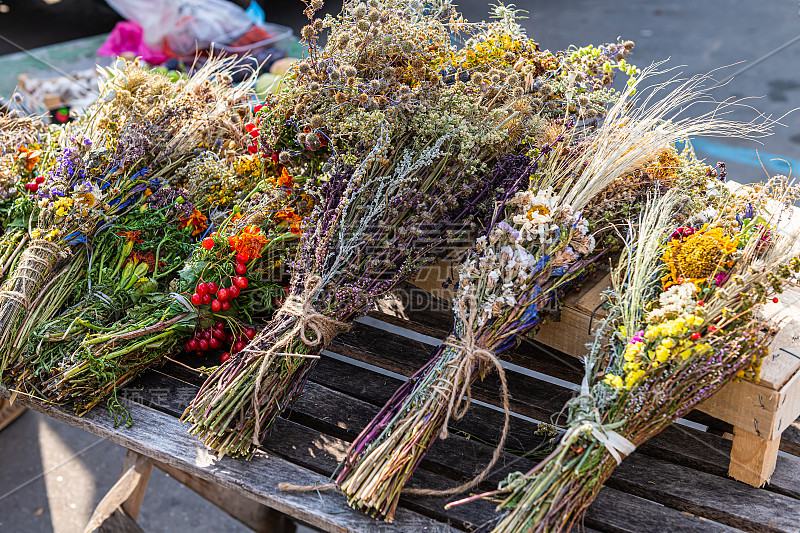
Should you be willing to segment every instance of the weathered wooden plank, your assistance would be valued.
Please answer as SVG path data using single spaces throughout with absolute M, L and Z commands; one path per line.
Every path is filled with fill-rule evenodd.
M 327 476 L 332 470 L 346 449 L 345 442 L 329 435 L 322 435 L 300 425 L 277 420 L 273 434 L 266 444 L 268 449 Z M 293 418 L 303 413 L 305 423 L 318 414 L 328 426 L 336 428 L 348 438 L 352 438 L 377 410 L 375 406 L 351 398 L 348 402 L 343 394 L 328 391 L 314 383 L 310 383 L 304 396 L 295 407 Z M 423 466 L 414 477 L 414 482 L 427 487 L 444 487 L 448 481 L 427 470 L 431 463 L 445 464 L 455 472 L 462 475 L 477 472 L 491 453 L 492 447 L 477 442 L 469 441 L 454 436 L 444 441 L 438 441 L 431 451 Z M 709 531 L 726 531 L 720 525 L 693 518 L 644 500 L 636 500 L 640 507 L 640 514 L 649 517 L 655 517 L 664 512 L 675 513 L 673 517 L 661 517 L 665 524 L 680 524 L 690 532 L 692 520 L 697 520 L 694 531 L 703 531 L 707 525 Z M 637 531 L 629 518 L 612 509 L 593 511 L 592 525 L 601 529 L 611 531 Z M 529 459 L 516 458 L 510 469 L 526 470 L 535 463 Z M 709 455 L 709 450 L 699 443 L 693 457 L 695 461 L 700 461 L 703 454 Z M 725 455 L 721 455 L 715 468 L 723 474 L 727 464 Z M 685 442 L 688 438 L 676 430 L 673 440 L 677 444 L 682 438 Z M 333 413 L 338 413 L 345 422 L 340 425 L 332 422 L 337 416 Z M 495 477 L 503 477 L 509 469 L 500 469 Z M 404 505 L 414 506 L 413 500 L 403 498 Z M 465 520 L 462 524 L 473 523 L 473 518 Z M 511 464 L 510 458 L 504 458 L 505 463 Z M 683 460 L 685 456 L 678 456 L 676 460 Z M 696 430 L 685 430 L 704 435 Z M 428 512 L 428 508 L 416 508 Z M 594 509 L 606 507 L 595 505 Z M 720 437 L 709 436 L 723 441 Z M 536 427 L 528 422 L 530 428 Z
M 655 501 L 676 509 L 700 516 L 746 531 L 795 533 L 800 530 L 800 507 L 795 499 L 748 486 L 736 481 L 685 468 L 668 462 L 634 453 L 626 459 L 617 467 L 607 485 L 613 488 Z
M 140 479 L 133 491 L 123 503 L 122 501 L 122 507 L 126 514 L 135 521 L 138 517 L 152 470 L 152 461 L 146 460 L 139 455 L 129 450 L 124 459 L 122 467 L 121 475 L 124 475 L 127 470 L 132 467 L 136 468 L 138 463 L 144 463 L 141 467 Z
M 585 520 L 587 524 L 617 533 L 667 532 L 672 533 L 732 533 L 739 530 L 722 524 L 663 507 L 657 509 L 653 507 L 652 502 L 605 486 L 599 493 L 594 503 L 588 508 Z M 609 509 L 613 511 L 598 518 L 598 512 L 602 509 Z M 609 515 L 613 521 L 609 523 Z
M 351 512 L 343 500 L 331 499 L 322 507 L 315 492 L 300 493 L 279 491 L 276 480 L 289 479 L 298 484 L 312 484 L 320 478 L 317 474 L 279 458 L 259 453 L 249 462 L 225 457 L 220 459 L 209 453 L 198 439 L 186 433 L 186 427 L 173 417 L 137 403 L 123 400 L 134 419 L 140 421 L 129 428 L 115 428 L 106 412 L 97 409 L 80 418 L 50 406 L 19 399 L 26 406 L 157 460 L 174 466 L 196 476 L 232 489 L 241 494 L 320 529 L 334 533 L 347 531 L 368 533 L 375 531 L 375 521 L 361 514 Z M 404 509 L 399 509 L 395 520 L 399 530 L 415 531 L 452 532 L 453 527 Z

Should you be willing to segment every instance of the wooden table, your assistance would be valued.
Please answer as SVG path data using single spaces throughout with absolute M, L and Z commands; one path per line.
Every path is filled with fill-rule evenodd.
M 25 405 L 130 449 L 120 481 L 99 506 L 95 514 L 106 516 L 123 503 L 102 530 L 141 531 L 134 523 L 152 465 L 161 468 L 257 531 L 283 533 L 294 530 L 290 518 L 330 532 L 433 532 L 470 531 L 496 516 L 493 503 L 479 502 L 444 512 L 445 499 L 404 497 L 393 525 L 381 523 L 348 508 L 342 496 L 334 492 L 283 493 L 276 486 L 283 481 L 299 484 L 325 483 L 353 439 L 406 377 L 426 362 L 435 343 L 446 334 L 453 318 L 445 303 L 417 289 L 407 288 L 394 299 L 381 302 L 383 312 L 373 312 L 335 342 L 320 361 L 295 409 L 275 422 L 272 434 L 253 460 L 217 459 L 177 419 L 197 390 L 201 380 L 192 372 L 171 362 L 142 376 L 118 393 L 134 417 L 132 428 L 114 428 L 108 413 L 99 407 L 82 418 L 38 402 L 20 401 Z M 675 424 L 622 462 L 585 516 L 585 530 L 611 532 L 722 532 L 741 531 L 800 532 L 800 463 L 789 455 L 800 455 L 800 423 L 784 432 L 775 472 L 766 488 L 754 488 L 727 477 L 731 440 L 724 435 L 732 428 L 698 412 L 688 418 L 710 427 L 708 431 Z M 582 374 L 575 360 L 526 341 L 504 359 L 515 415 L 502 467 L 480 487 L 490 489 L 510 471 L 531 469 L 536 459 L 517 454 L 539 445 L 536 420 L 549 420 L 572 395 Z M 455 424 L 448 439 L 437 441 L 413 479 L 412 486 L 448 488 L 481 470 L 490 458 L 502 424 L 498 379 L 491 375 L 473 389 L 474 402 L 466 416 Z

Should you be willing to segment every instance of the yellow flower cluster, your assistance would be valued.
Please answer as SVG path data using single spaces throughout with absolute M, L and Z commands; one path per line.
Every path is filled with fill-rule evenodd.
M 682 283 L 690 281 L 697 283 L 704 283 L 712 276 L 731 267 L 733 263 L 730 257 L 736 250 L 739 242 L 737 238 L 726 235 L 722 228 L 710 228 L 706 224 L 701 230 L 683 239 L 672 239 L 666 247 L 662 260 L 669 267 L 669 272 L 662 280 L 665 289 L 676 283 Z
M 692 329 L 702 326 L 706 322 L 701 311 L 696 314 L 691 314 L 657 324 L 648 325 L 642 336 L 629 343 L 623 352 L 623 375 L 607 374 L 604 379 L 605 384 L 617 389 L 629 389 L 644 376 L 648 369 L 678 358 L 685 360 L 694 355 L 703 355 L 711 351 L 711 347 L 707 343 L 697 342 L 690 337 Z
M 55 209 L 56 215 L 62 217 L 66 217 L 70 213 L 72 206 L 74 202 L 72 198 L 66 197 L 59 198 L 54 204 L 53 207 Z

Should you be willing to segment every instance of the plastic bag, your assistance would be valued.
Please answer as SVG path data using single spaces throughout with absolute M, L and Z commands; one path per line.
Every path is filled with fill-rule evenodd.
M 142 57 L 143 60 L 154 65 L 158 65 L 166 61 L 167 57 L 159 50 L 154 50 L 147 46 L 143 39 L 143 29 L 133 22 L 122 21 L 117 23 L 102 46 L 98 50 L 96 54 L 106 56 L 116 57 L 126 53 L 130 53 L 136 56 Z
M 248 30 L 253 23 L 243 8 L 226 0 L 107 0 L 108 4 L 126 19 L 142 27 L 146 44 L 152 49 L 159 50 L 172 57 L 191 55 L 198 49 L 207 49 L 213 42 L 227 44 L 233 42 Z

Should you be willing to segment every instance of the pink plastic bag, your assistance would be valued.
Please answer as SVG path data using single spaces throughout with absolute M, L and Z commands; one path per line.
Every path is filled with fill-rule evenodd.
M 147 46 L 143 37 L 143 29 L 135 23 L 122 21 L 117 23 L 102 46 L 96 51 L 99 55 L 116 57 L 125 53 L 131 53 L 136 56 L 140 56 L 145 61 L 154 65 L 159 65 L 167 60 L 167 56 L 159 50 L 154 50 Z
M 193 55 L 196 49 L 202 50 L 207 48 L 213 43 L 228 44 L 236 40 L 252 26 L 252 22 L 245 10 L 233 3 L 226 0 L 106 0 L 108 4 L 127 20 L 137 23 L 143 29 L 145 42 L 152 48 L 161 50 L 170 56 L 178 56 Z

